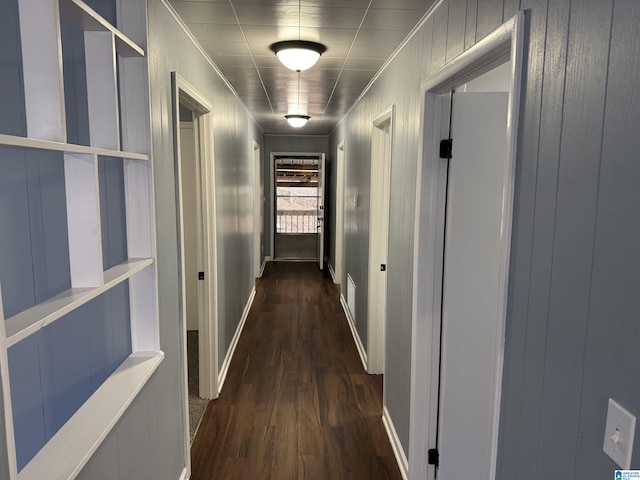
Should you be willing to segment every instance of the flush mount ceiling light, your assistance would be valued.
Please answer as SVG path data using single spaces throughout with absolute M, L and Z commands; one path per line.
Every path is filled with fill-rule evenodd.
M 301 0 L 298 0 L 298 40 L 292 40 L 282 41 L 271 44 L 269 48 L 273 51 L 284 66 L 292 70 L 299 72 L 306 70 L 314 65 L 326 50 L 325 46 L 319 43 L 311 41 L 306 41 L 301 39 Z
M 300 128 L 300 127 L 304 126 L 311 117 L 307 115 L 295 114 L 287 114 L 289 115 L 285 115 L 285 117 L 290 125 L 296 128 Z
M 326 51 L 326 47 L 322 44 L 310 41 L 297 40 L 275 42 L 269 48 L 274 52 L 282 64 L 289 69 L 300 72 L 308 69 L 316 63 L 322 54 Z

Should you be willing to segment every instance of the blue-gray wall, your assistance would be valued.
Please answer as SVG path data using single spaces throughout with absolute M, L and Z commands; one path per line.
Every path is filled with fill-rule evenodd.
M 636 248 L 640 235 L 637 219 L 640 196 L 639 138 L 640 122 L 637 80 L 640 69 L 640 38 L 636 27 L 640 18 L 640 3 L 632 0 L 570 2 L 566 1 L 537 2 L 531 9 L 528 67 L 520 141 L 519 169 L 509 309 L 500 450 L 500 471 L 502 478 L 607 478 L 616 466 L 602 451 L 607 400 L 611 396 L 636 414 L 640 414 L 640 387 L 634 379 L 640 365 L 640 353 L 636 347 L 640 342 L 639 315 L 640 257 Z M 636 442 L 632 468 L 640 468 L 640 442 Z
M 640 101 L 637 84 L 640 68 L 640 4 L 635 0 L 445 0 L 334 132 L 326 156 L 333 159 L 338 142 L 345 140 L 347 194 L 359 194 L 359 207 L 346 213 L 346 269 L 358 283 L 358 319 L 366 312 L 367 239 L 371 117 L 394 102 L 397 109 L 392 172 L 391 229 L 387 350 L 386 403 L 404 448 L 408 451 L 413 229 L 419 124 L 420 81 L 468 48 L 520 8 L 527 12 L 526 58 L 521 115 L 498 473 L 498 478 L 608 478 L 615 466 L 601 451 L 607 397 L 613 397 L 637 415 L 640 410 L 640 386 L 635 379 L 640 362 L 639 341 L 640 231 L 637 220 L 640 209 L 640 135 Z M 260 135 L 241 105 L 228 93 L 211 68 L 194 49 L 158 0 L 149 0 L 152 110 L 158 234 L 161 340 L 167 358 L 80 475 L 84 479 L 177 479 L 184 464 L 182 405 L 178 337 L 177 258 L 169 80 L 169 70 L 176 69 L 208 97 L 220 113 L 215 153 L 222 163 L 217 182 L 237 180 L 250 165 L 250 142 Z M 250 256 L 238 258 L 248 247 L 250 234 L 239 227 L 245 211 L 251 211 L 240 192 L 249 187 L 236 184 L 219 188 L 219 215 L 230 223 L 220 234 L 225 255 L 240 274 L 223 271 L 226 292 L 224 345 L 250 290 Z M 0 474 L 6 475 L 5 437 L 0 434 Z M 636 446 L 632 468 L 640 468 L 640 448 Z M 358 331 L 366 339 L 366 329 L 359 320 Z
M 420 112 L 420 81 L 465 51 L 519 9 L 526 11 L 526 52 L 521 109 L 500 438 L 498 478 L 607 478 L 616 465 L 601 451 L 608 397 L 615 398 L 634 413 L 640 415 L 640 384 L 635 380 L 640 362 L 639 296 L 640 268 L 638 214 L 640 206 L 640 99 L 637 84 L 640 68 L 639 3 L 634 0 L 444 0 L 331 136 L 331 159 L 339 141 L 345 141 L 347 195 L 359 194 L 360 204 L 355 210 L 347 204 L 345 235 L 346 273 L 350 273 L 358 286 L 358 333 L 366 340 L 366 289 L 368 242 L 369 159 L 373 116 L 395 102 L 397 115 L 392 165 L 387 350 L 385 401 L 404 449 L 408 452 L 413 240 Z M 635 443 L 633 468 L 640 468 L 640 442 Z M 330 242 L 330 260 L 334 262 L 334 243 Z M 331 180 L 335 186 L 335 168 Z

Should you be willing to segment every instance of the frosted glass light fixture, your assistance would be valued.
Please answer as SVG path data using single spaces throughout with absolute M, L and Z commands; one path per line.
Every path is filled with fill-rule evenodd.
M 295 114 L 284 115 L 288 122 L 292 127 L 299 128 L 305 125 L 310 118 L 311 117 L 307 115 Z
M 289 69 L 300 72 L 308 69 L 312 67 L 326 50 L 325 46 L 319 43 L 301 40 L 292 40 L 273 43 L 270 48 L 276 55 L 282 64 Z

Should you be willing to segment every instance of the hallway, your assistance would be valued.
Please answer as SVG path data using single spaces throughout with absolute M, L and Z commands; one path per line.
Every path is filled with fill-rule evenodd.
M 227 379 L 219 399 L 211 403 L 197 433 L 191 452 L 193 480 L 231 479 L 350 479 L 354 480 L 397 479 L 401 476 L 382 422 L 382 377 L 365 374 L 339 301 L 337 288 L 326 273 L 319 271 L 316 263 L 270 262 L 257 283 L 255 299 L 231 364 Z

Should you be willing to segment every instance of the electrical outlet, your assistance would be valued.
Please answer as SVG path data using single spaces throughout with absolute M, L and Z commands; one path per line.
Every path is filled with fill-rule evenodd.
M 604 439 L 603 449 L 606 454 L 615 461 L 617 465 L 623 469 L 630 469 L 635 430 L 636 417 L 612 399 L 609 399 Z

